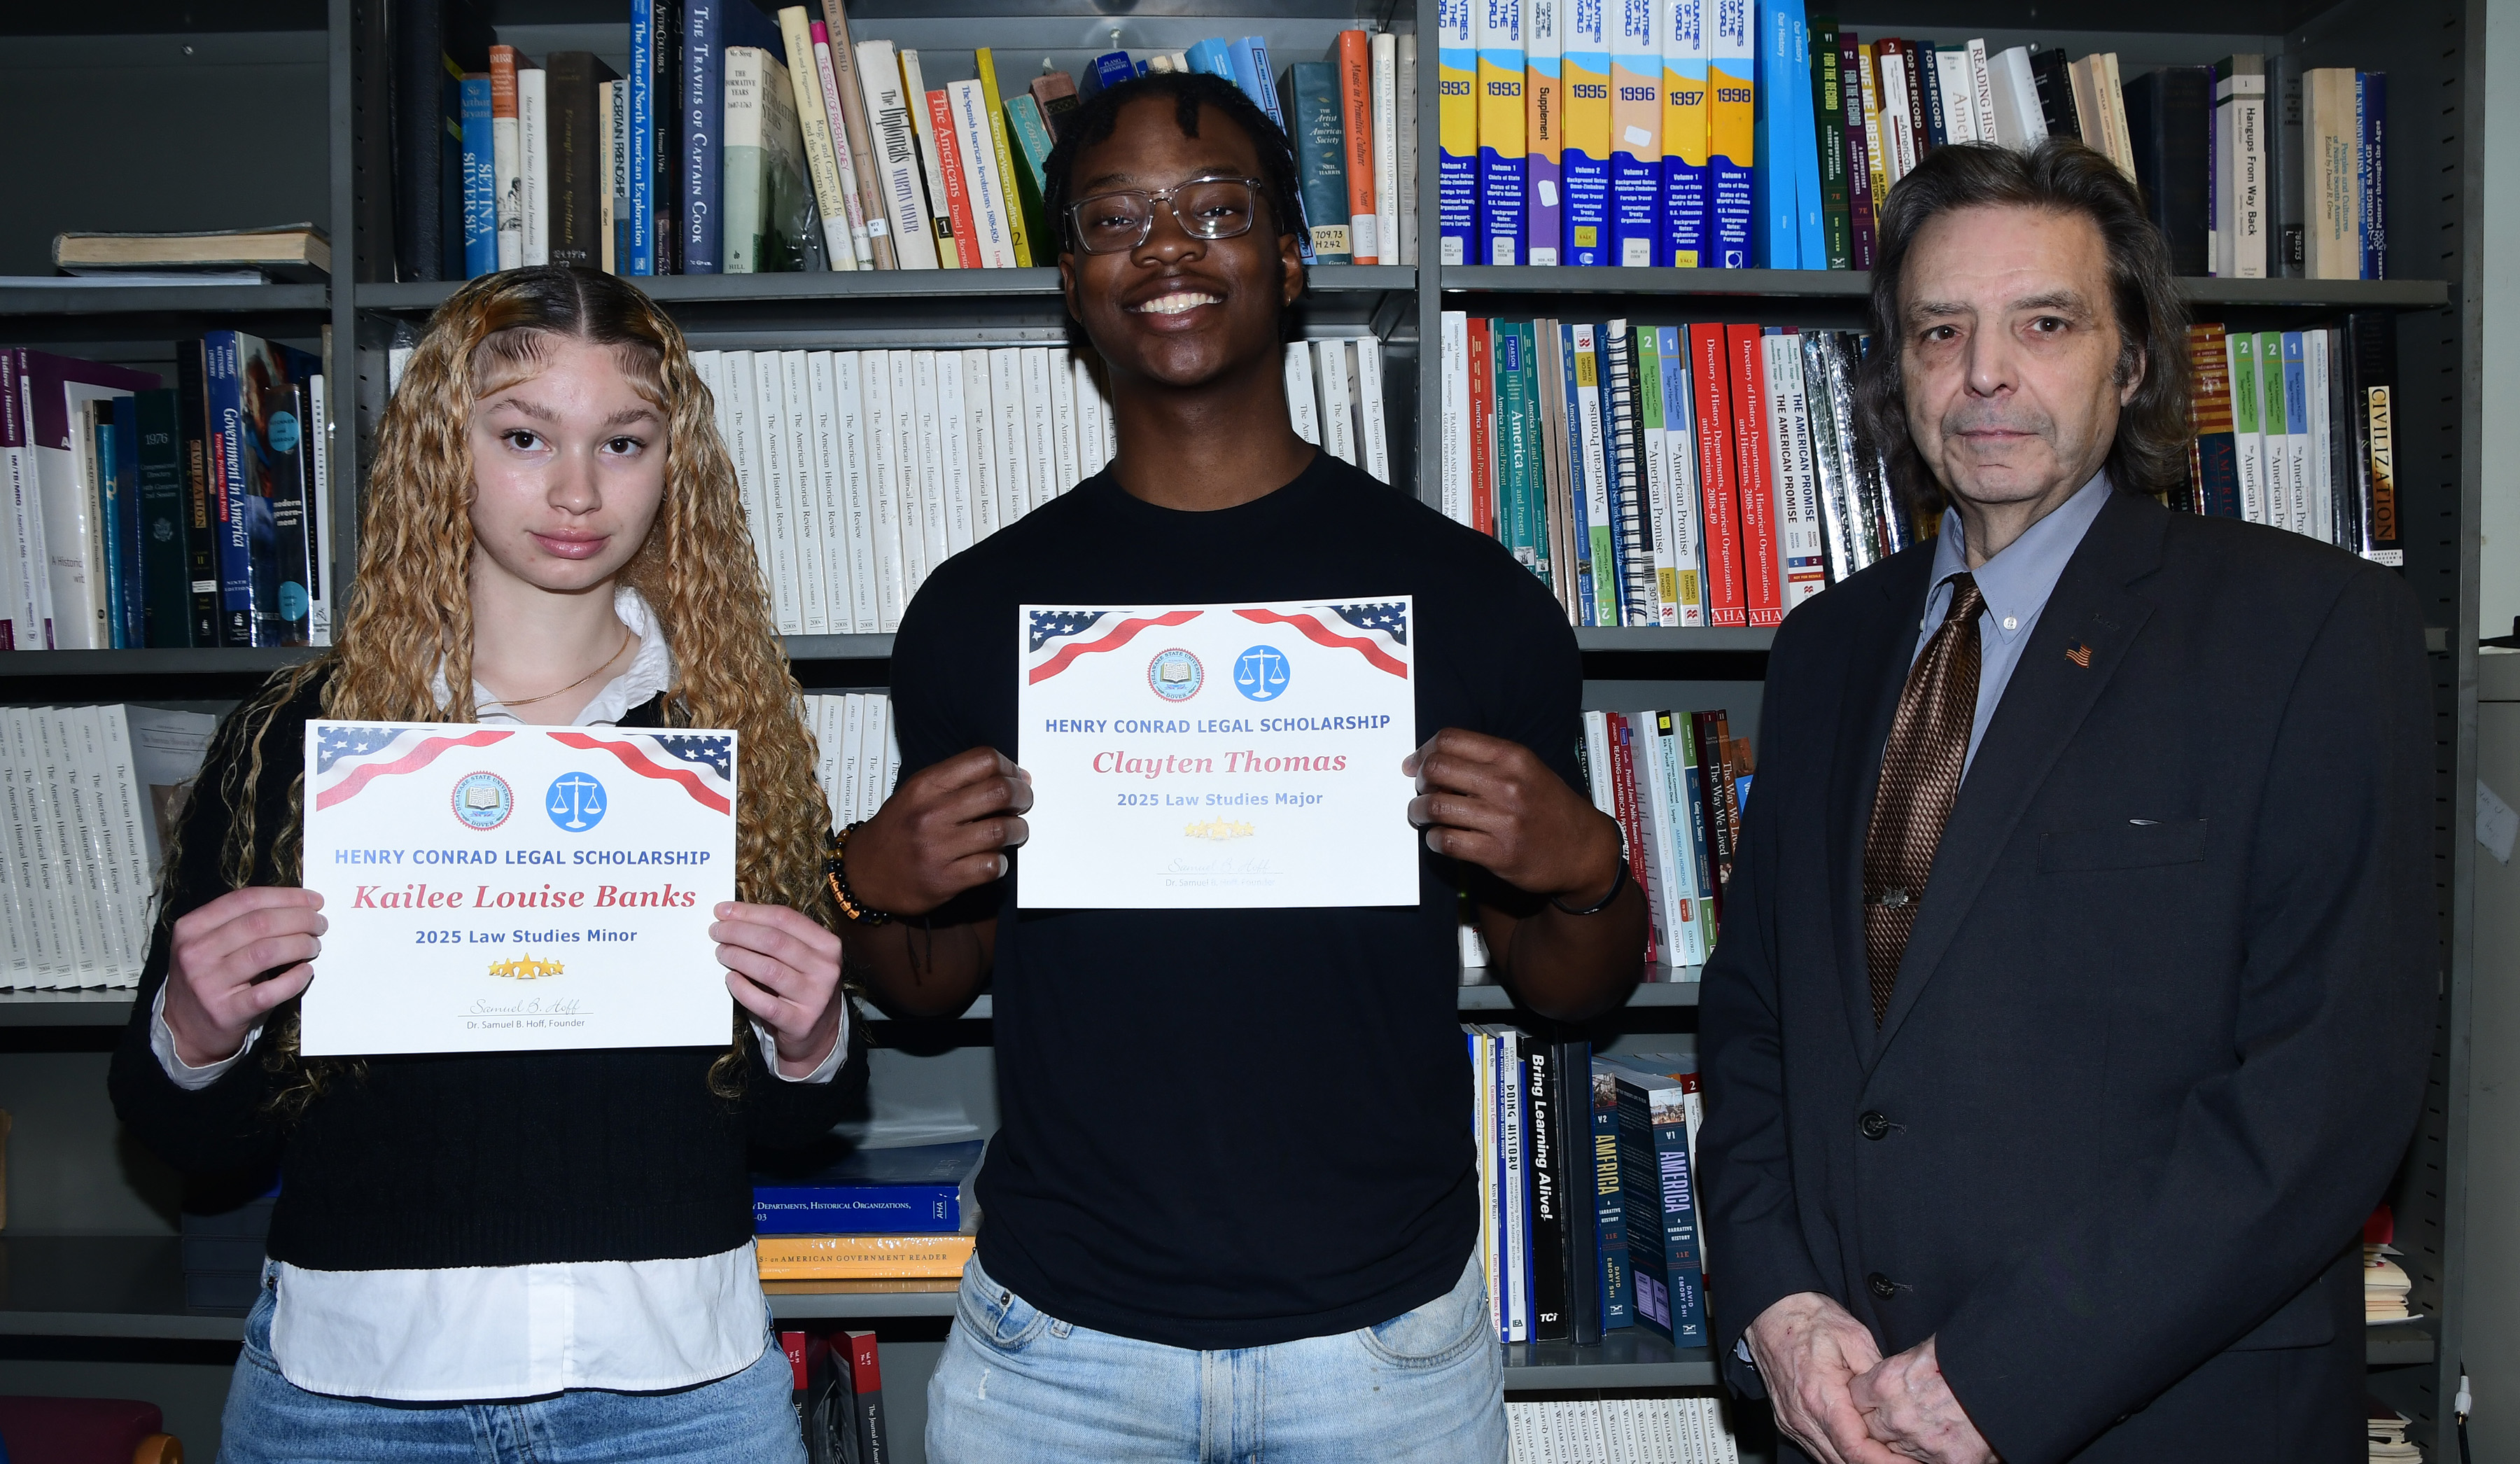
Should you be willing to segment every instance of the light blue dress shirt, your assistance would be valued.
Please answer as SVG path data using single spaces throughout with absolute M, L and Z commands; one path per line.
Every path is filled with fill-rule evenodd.
M 1985 603 L 1978 621 L 1981 643 L 1978 694 L 1963 769 L 1963 779 L 2032 632 L 2064 569 L 2114 488 L 2103 470 L 2069 499 L 1972 572 L 1968 567 L 1962 521 L 1954 508 L 1945 510 L 1933 562 L 1932 581 L 1912 661 L 1920 656 L 1949 610 L 1954 592 L 1951 579 L 1970 572 Z

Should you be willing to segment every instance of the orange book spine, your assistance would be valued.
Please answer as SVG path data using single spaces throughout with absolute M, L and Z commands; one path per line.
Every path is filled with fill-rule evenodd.
M 1738 626 L 1746 624 L 1742 553 L 1729 383 L 1732 374 L 1723 325 L 1689 325 L 1688 329 L 1696 412 L 1707 585 L 1708 625 Z
M 761 1280 L 938 1278 L 958 1275 L 974 1251 L 974 1238 L 968 1235 L 820 1235 L 761 1237 L 756 1240 L 756 1260 Z
M 513 46 L 495 45 L 489 48 L 492 115 L 494 119 L 518 120 L 518 54 Z
M 924 103 L 937 149 L 958 257 L 963 268 L 976 269 L 982 267 L 973 215 L 967 188 L 949 94 L 941 89 L 924 93 Z
M 1495 408 L 1491 321 L 1473 316 L 1467 320 L 1469 389 L 1472 436 L 1470 446 L 1472 526 L 1494 537 L 1497 533 Z
M 1372 80 L 1371 38 L 1365 30 L 1340 31 L 1337 40 L 1337 60 L 1345 140 L 1353 263 L 1366 265 L 1381 263 L 1381 248 L 1376 236 L 1377 206 L 1372 119 Z
M 1773 490 L 1777 477 L 1765 411 L 1767 393 L 1763 333 L 1757 325 L 1727 325 L 1727 342 L 1735 370 L 1732 388 L 1732 413 L 1747 623 L 1752 627 L 1780 625 L 1783 615 L 1780 571 L 1778 546 L 1778 511 Z

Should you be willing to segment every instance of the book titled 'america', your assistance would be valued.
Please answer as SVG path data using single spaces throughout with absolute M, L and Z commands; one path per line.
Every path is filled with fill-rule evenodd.
M 985 1146 L 981 1140 L 898 1148 L 857 1150 L 832 1166 L 801 1175 L 756 1175 L 753 1193 L 757 1233 L 765 1235 L 854 1233 L 954 1233 L 963 1229 L 966 1215 L 972 1212 L 968 1194 Z

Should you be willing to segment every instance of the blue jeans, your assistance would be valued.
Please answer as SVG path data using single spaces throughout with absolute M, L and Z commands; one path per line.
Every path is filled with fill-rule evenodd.
M 926 1447 L 930 1464 L 1349 1464 L 1360 1460 L 1463 1464 L 1503 1464 L 1508 1454 L 1501 1357 L 1480 1268 L 1473 1262 L 1448 1295 L 1383 1323 L 1348 1333 L 1240 1350 L 1196 1351 L 1112 1336 L 1050 1317 L 988 1277 L 975 1258 L 964 1270 L 954 1326 L 928 1387 Z
M 652 1395 L 575 1390 L 530 1400 L 440 1403 L 339 1397 L 299 1389 L 283 1376 L 269 1347 L 276 1293 L 266 1284 L 249 1315 L 223 1416 L 219 1464 L 804 1464 L 805 1454 L 792 1400 L 792 1369 L 773 1337 L 759 1360 L 737 1374 L 696 1387 Z

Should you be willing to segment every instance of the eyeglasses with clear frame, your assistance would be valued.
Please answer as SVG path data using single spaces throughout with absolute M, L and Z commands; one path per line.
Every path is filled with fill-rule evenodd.
M 1127 190 L 1097 195 L 1071 204 L 1067 210 L 1071 237 L 1085 253 L 1121 252 L 1139 248 L 1150 237 L 1157 203 L 1164 204 L 1187 236 L 1203 240 L 1219 240 L 1247 234 L 1254 224 L 1260 179 L 1230 178 L 1196 178 L 1158 192 Z

